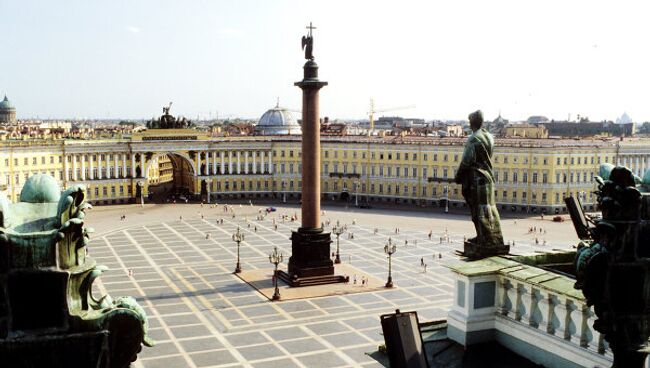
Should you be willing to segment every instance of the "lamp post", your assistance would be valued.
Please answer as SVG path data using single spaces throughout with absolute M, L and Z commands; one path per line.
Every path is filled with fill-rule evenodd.
M 386 244 L 384 248 L 384 252 L 388 255 L 389 260 L 388 277 L 387 282 L 385 285 L 385 287 L 389 288 L 393 287 L 392 276 L 392 256 L 396 251 L 396 245 L 391 243 L 393 242 L 392 241 L 390 237 L 388 240 L 388 244 Z
M 340 224 L 338 220 L 335 226 L 332 230 L 332 233 L 336 235 L 336 242 L 337 246 L 336 251 L 336 255 L 334 263 L 339 264 L 341 263 L 340 257 L 339 238 L 342 233 L 346 231 L 344 229 Z
M 357 181 L 354 183 L 355 193 L 355 207 L 358 207 L 358 199 L 359 181 Z
M 445 186 L 445 193 L 446 197 L 445 206 L 445 213 L 448 213 L 449 209 L 449 186 L 447 183 Z
M 140 189 L 140 199 L 141 207 L 144 207 L 144 192 L 143 194 L 144 188 L 144 181 L 139 181 L 138 180 L 137 185 Z
M 238 225 L 236 232 L 236 233 L 232 234 L 232 240 L 237 243 L 237 260 L 236 267 L 234 273 L 241 273 L 240 258 L 240 244 L 245 238 L 244 234 L 240 232 L 240 229 Z
M 211 179 L 205 179 L 206 187 L 207 198 L 206 200 L 207 204 L 210 204 L 210 194 L 211 184 L 213 180 Z
M 269 255 L 269 259 L 270 263 L 274 264 L 275 267 L 273 276 L 274 286 L 275 290 L 271 300 L 278 300 L 281 298 L 278 286 L 278 266 L 283 260 L 283 255 L 280 253 L 278 253 L 277 247 L 274 247 L 273 253 Z

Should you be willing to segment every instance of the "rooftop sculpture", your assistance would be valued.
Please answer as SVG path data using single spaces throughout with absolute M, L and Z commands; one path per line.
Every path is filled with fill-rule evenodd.
M 194 124 L 189 120 L 183 117 L 176 118 L 169 113 L 172 103 L 171 101 L 168 106 L 163 106 L 163 115 L 158 119 L 154 119 L 146 123 L 147 129 L 180 129 L 191 128 Z
M 614 367 L 642 367 L 650 347 L 649 340 L 650 334 L 650 170 L 642 180 L 625 167 L 602 164 L 597 179 L 597 200 L 603 216 L 599 218 L 587 218 L 582 212 L 580 202 L 574 198 L 566 198 L 578 235 L 581 239 L 575 260 L 576 274 L 577 281 L 575 287 L 582 290 L 588 304 L 594 306 L 594 311 L 598 319 L 593 324 L 594 329 L 604 334 L 614 354 Z
M 483 121 L 483 113 L 479 110 L 469 115 L 470 126 L 473 132 L 467 139 L 461 162 L 457 171 L 454 181 L 462 186 L 462 194 L 471 212 L 471 217 L 476 230 L 476 237 L 470 239 L 465 242 L 463 256 L 473 259 L 505 254 L 509 253 L 509 246 L 504 244 L 500 223 L 500 219 L 494 196 L 494 179 L 492 169 L 492 161 L 494 142 L 492 135 L 482 127 Z
M 37 174 L 28 179 L 23 188 L 18 203 L 11 203 L 0 193 L 0 362 L 7 367 L 98 367 L 124 368 L 136 359 L 142 344 L 153 347 L 153 341 L 147 337 L 147 318 L 143 309 L 130 296 L 113 300 L 108 294 L 96 299 L 92 292 L 93 281 L 108 269 L 98 264 L 85 254 L 91 229 L 84 228 L 85 210 L 92 207 L 85 202 L 86 190 L 83 185 L 75 185 L 62 192 L 52 176 Z

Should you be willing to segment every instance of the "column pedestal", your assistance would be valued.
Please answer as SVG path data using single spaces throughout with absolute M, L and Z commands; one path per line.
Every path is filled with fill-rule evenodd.
M 324 232 L 322 228 L 309 228 L 301 227 L 297 231 L 293 231 L 291 236 L 292 244 L 292 254 L 289 260 L 288 267 L 288 273 L 283 271 L 278 271 L 278 277 L 286 283 L 293 287 L 320 285 L 334 283 L 345 282 L 345 277 L 341 275 L 334 275 L 334 264 L 330 257 L 330 245 L 332 242 L 329 232 Z

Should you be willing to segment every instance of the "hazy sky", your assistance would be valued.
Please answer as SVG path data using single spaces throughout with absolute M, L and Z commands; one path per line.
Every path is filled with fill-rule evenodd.
M 299 42 L 310 20 L 316 25 L 314 53 L 322 79 L 331 83 L 321 91 L 321 115 L 336 118 L 363 118 L 367 114 L 370 97 L 375 98 L 377 109 L 413 105 L 417 107 L 389 113 L 421 118 L 462 119 L 478 107 L 491 119 L 501 111 L 505 118 L 522 119 L 534 114 L 562 120 L 579 114 L 595 120 L 614 119 L 626 111 L 636 121 L 650 121 L 650 47 L 647 3 L 640 1 L 455 1 L 247 1 L 190 1 L 132 0 L 92 1 L 0 0 L 0 94 L 6 93 L 18 109 L 18 117 L 145 118 L 160 114 L 162 106 L 173 100 L 172 113 L 191 117 L 259 117 L 280 98 L 280 105 L 300 110 L 301 91 L 292 84 L 302 78 L 303 55 Z

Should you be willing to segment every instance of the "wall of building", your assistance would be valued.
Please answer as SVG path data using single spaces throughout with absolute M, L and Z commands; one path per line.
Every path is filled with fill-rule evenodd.
M 64 187 L 74 183 L 84 183 L 89 187 L 90 201 L 95 204 L 124 203 L 134 200 L 137 184 L 141 183 L 146 198 L 149 186 L 168 181 L 174 176 L 168 154 L 172 154 L 187 165 L 186 172 L 192 182 L 184 183 L 192 193 L 200 194 L 202 180 L 210 179 L 208 187 L 213 199 L 250 197 L 255 198 L 298 199 L 301 189 L 301 142 L 298 137 L 245 137 L 241 138 L 217 138 L 207 141 L 133 141 L 125 140 L 7 141 L 0 149 L 0 182 L 9 198 L 16 201 L 26 178 L 35 173 L 49 173 Z M 464 138 L 403 138 L 330 137 L 322 139 L 322 197 L 338 200 L 347 195 L 352 202 L 395 202 L 427 206 L 442 206 L 448 199 L 450 207 L 464 206 L 460 185 L 447 182 L 454 176 L 463 152 Z M 581 196 L 588 209 L 595 204 L 593 176 L 597 174 L 598 165 L 603 162 L 627 164 L 639 175 L 650 167 L 650 143 L 639 139 L 632 142 L 612 140 L 569 140 L 497 139 L 494 160 L 494 169 L 497 186 L 496 198 L 500 211 L 564 213 L 563 198 L 568 195 Z

